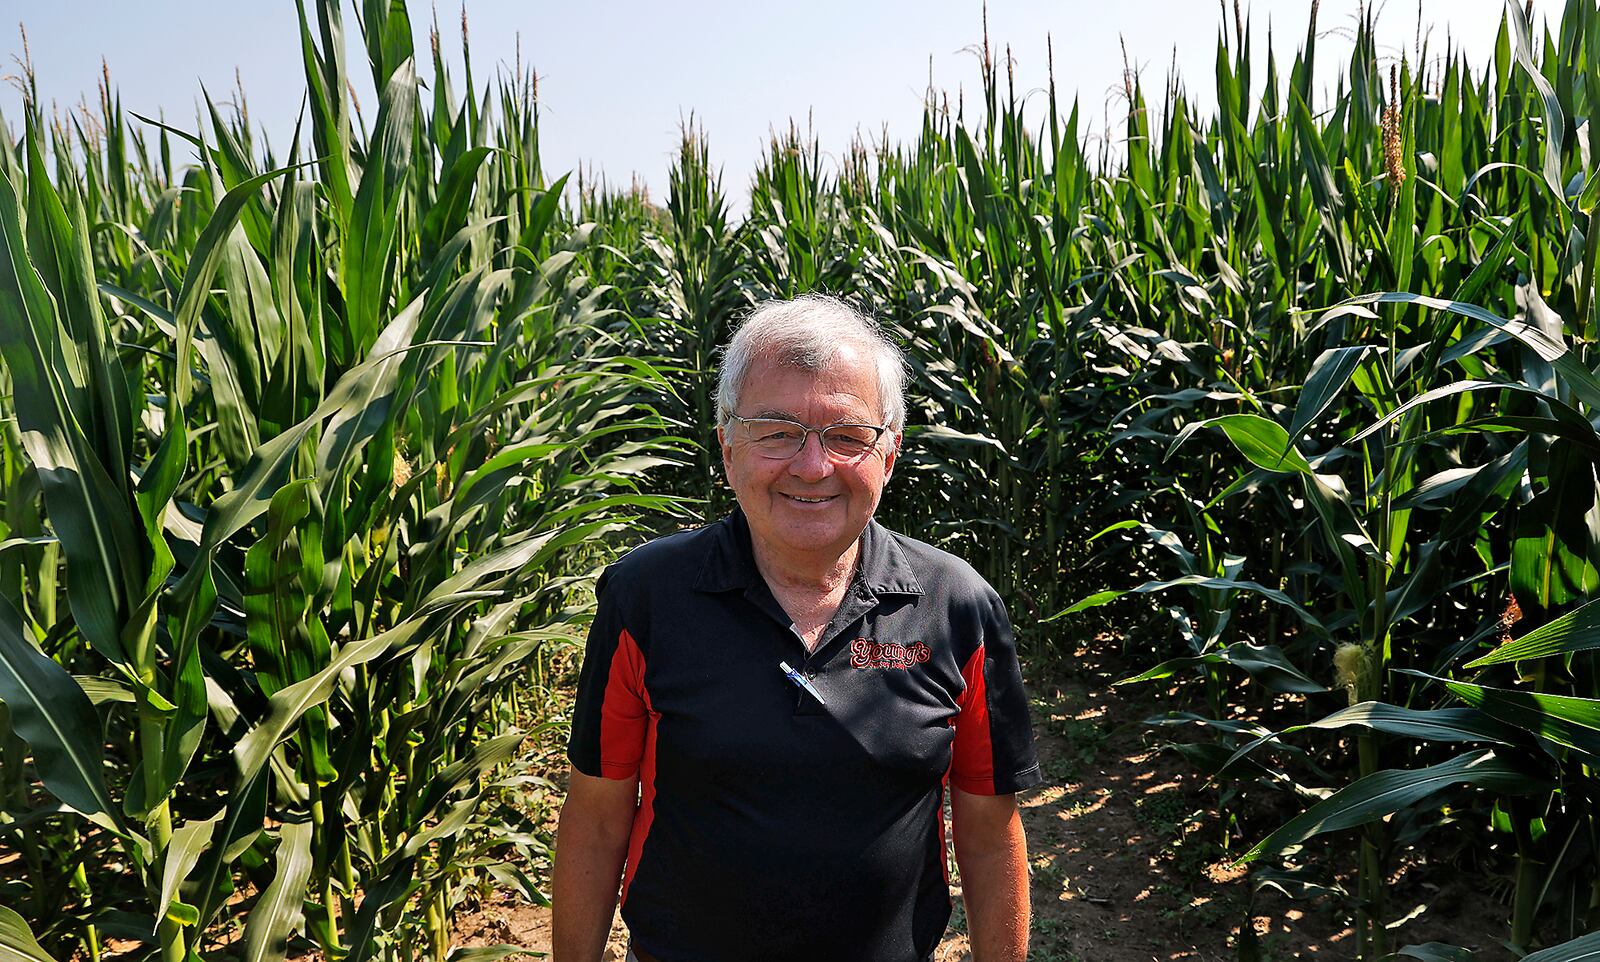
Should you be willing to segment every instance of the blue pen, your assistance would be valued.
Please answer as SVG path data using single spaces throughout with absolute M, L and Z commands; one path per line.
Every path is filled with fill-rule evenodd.
M 780 661 L 779 667 L 790 680 L 807 692 L 821 704 L 826 705 L 825 701 L 821 694 L 805 676 L 788 665 L 786 661 Z

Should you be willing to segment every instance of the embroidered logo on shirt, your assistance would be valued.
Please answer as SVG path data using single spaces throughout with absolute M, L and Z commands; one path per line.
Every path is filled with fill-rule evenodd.
M 915 665 L 929 662 L 932 652 L 926 644 L 918 641 L 908 646 L 897 643 L 879 643 L 866 638 L 856 638 L 850 646 L 852 668 L 899 669 L 908 669 Z

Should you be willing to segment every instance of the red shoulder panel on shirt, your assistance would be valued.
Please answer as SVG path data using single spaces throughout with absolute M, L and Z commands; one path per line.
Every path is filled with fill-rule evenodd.
M 605 778 L 622 779 L 633 777 L 638 771 L 644 752 L 649 711 L 648 698 L 644 682 L 645 660 L 637 644 L 628 631 L 622 630 L 611 663 L 600 711 L 600 772 Z
M 962 673 L 965 687 L 958 701 L 959 713 L 954 722 L 955 730 L 951 775 L 951 781 L 958 788 L 970 794 L 995 795 L 994 776 L 994 760 L 984 668 L 986 648 L 981 644 L 963 666 Z

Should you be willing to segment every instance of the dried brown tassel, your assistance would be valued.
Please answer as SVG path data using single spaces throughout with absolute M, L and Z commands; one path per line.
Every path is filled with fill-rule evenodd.
M 1399 97 L 1397 68 L 1391 66 L 1390 101 L 1383 113 L 1381 121 L 1385 168 L 1391 187 L 1391 198 L 1395 198 L 1399 187 L 1407 177 L 1403 163 L 1402 114 Z

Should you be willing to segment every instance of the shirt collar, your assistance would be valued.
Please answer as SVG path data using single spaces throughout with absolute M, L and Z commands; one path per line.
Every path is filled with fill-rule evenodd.
M 748 522 L 740 508 L 736 507 L 731 513 L 713 526 L 711 542 L 694 589 L 706 592 L 718 592 L 748 588 L 760 578 L 754 559 Z M 894 535 L 875 520 L 869 520 L 860 540 L 861 551 L 860 566 L 856 580 L 875 596 L 886 594 L 921 595 L 923 591 L 903 550 Z

